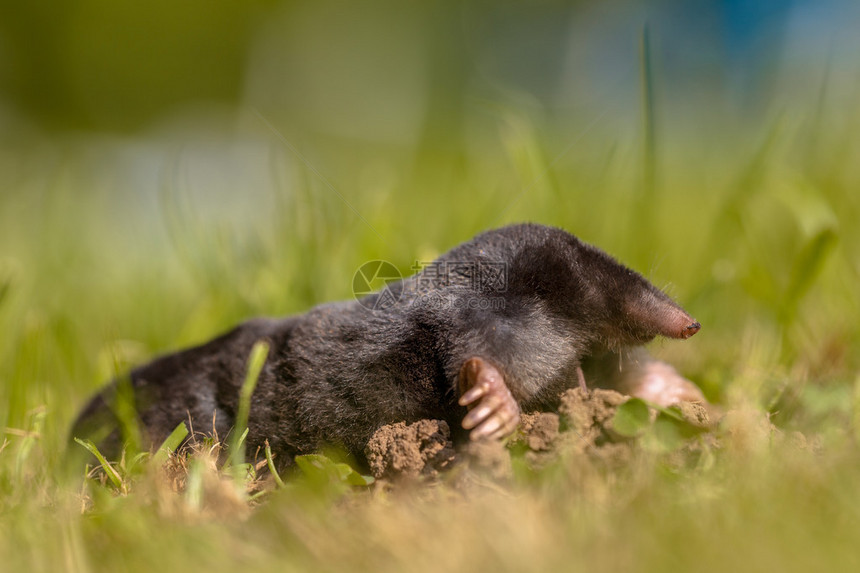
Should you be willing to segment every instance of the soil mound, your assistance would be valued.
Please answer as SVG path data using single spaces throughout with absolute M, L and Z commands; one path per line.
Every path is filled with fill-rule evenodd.
M 395 479 L 403 477 L 436 476 L 440 470 L 448 468 L 454 462 L 455 452 L 451 439 L 450 429 L 447 422 L 439 420 L 420 420 L 409 425 L 404 422 L 384 426 L 375 432 L 364 450 L 373 476 L 378 479 Z
M 642 431 L 632 435 L 629 428 L 615 428 L 616 412 L 631 398 L 614 391 L 601 389 L 585 390 L 577 388 L 567 390 L 560 395 L 558 412 L 524 412 L 518 432 L 505 442 L 487 441 L 469 442 L 455 446 L 447 423 L 439 420 L 420 420 L 410 425 L 402 422 L 382 427 L 372 437 L 365 450 L 372 474 L 377 479 L 396 481 L 405 478 L 436 477 L 458 465 L 466 473 L 482 474 L 502 481 L 512 476 L 512 457 L 521 456 L 529 468 L 538 469 L 558 459 L 564 451 L 583 455 L 603 465 L 616 465 L 629 462 L 635 445 L 649 432 L 643 427 L 662 417 L 662 421 L 674 427 L 678 437 L 668 448 L 681 451 L 694 436 L 711 430 L 714 426 L 705 407 L 698 403 L 683 403 L 670 409 L 649 409 L 640 402 L 637 406 L 645 411 Z

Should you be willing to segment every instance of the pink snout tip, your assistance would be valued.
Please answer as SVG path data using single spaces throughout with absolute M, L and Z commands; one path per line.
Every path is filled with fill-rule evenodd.
M 687 325 L 681 333 L 681 338 L 685 339 L 690 337 L 697 333 L 701 328 L 701 324 L 697 321 L 692 322 L 694 323 Z

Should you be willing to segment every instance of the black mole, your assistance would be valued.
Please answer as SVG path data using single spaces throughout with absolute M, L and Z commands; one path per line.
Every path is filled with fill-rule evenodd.
M 655 337 L 688 338 L 701 326 L 658 288 L 598 249 L 559 229 L 533 224 L 520 224 L 486 232 L 451 250 L 421 272 L 357 301 L 321 305 L 302 315 L 279 319 L 254 319 L 201 346 L 159 358 L 129 373 L 139 419 L 149 444 L 158 444 L 183 420 L 195 430 L 226 436 L 233 426 L 249 353 L 256 340 L 267 339 L 271 349 L 252 398 L 247 443 L 251 453 L 268 439 L 282 466 L 296 454 L 312 452 L 327 444 L 340 445 L 359 457 L 373 432 L 384 424 L 430 418 L 447 420 L 452 428 L 468 429 L 472 438 L 505 436 L 515 430 L 521 410 L 550 408 L 562 390 L 578 384 L 611 387 L 665 404 L 681 400 L 704 400 L 700 390 L 669 366 L 651 358 L 639 347 Z M 112 405 L 116 382 L 94 398 L 81 413 L 71 433 L 76 436 L 93 435 L 95 427 L 117 426 Z M 118 429 L 100 443 L 107 452 L 116 453 L 121 443 Z

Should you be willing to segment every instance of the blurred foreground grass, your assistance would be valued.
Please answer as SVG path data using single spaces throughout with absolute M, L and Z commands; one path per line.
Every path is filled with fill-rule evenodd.
M 735 139 L 719 134 L 659 148 L 654 184 L 644 185 L 641 145 L 594 131 L 572 147 L 552 144 L 545 125 L 512 109 L 501 109 L 489 145 L 447 154 L 425 150 L 413 157 L 341 162 L 345 176 L 318 174 L 265 128 L 239 145 L 231 139 L 215 152 L 172 151 L 158 169 L 157 195 L 122 194 L 124 182 L 92 168 L 95 157 L 114 145 L 55 145 L 49 152 L 22 150 L 0 201 L 0 428 L 0 552 L 3 570 L 55 571 L 189 569 L 369 570 L 381 571 L 609 569 L 783 570 L 856 569 L 860 536 L 860 378 L 858 374 L 860 245 L 856 114 L 832 125 L 801 118 L 779 117 L 765 133 Z M 88 511 L 83 511 L 81 478 L 62 469 L 69 423 L 88 395 L 117 371 L 161 353 L 210 338 L 249 315 L 300 312 L 316 303 L 350 296 L 351 275 L 366 259 L 389 259 L 404 271 L 487 228 L 523 219 L 558 225 L 605 249 L 667 289 L 705 325 L 698 337 L 684 343 L 657 343 L 653 348 L 728 408 L 757 412 L 787 431 L 802 431 L 821 447 L 804 451 L 745 427 L 705 464 L 673 470 L 652 452 L 638 450 L 629 466 L 602 470 L 573 459 L 509 489 L 488 488 L 464 499 L 444 487 L 386 495 L 301 488 L 277 492 L 250 512 L 229 504 L 221 512 L 158 488 L 146 477 L 120 498 L 95 488 Z M 260 159 L 248 163 L 266 174 L 262 183 L 223 160 L 244 153 Z

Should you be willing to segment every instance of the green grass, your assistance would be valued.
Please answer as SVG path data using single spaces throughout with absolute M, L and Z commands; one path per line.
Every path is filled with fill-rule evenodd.
M 684 149 L 662 130 L 659 153 L 643 154 L 654 172 L 647 217 L 641 216 L 642 150 L 640 143 L 596 129 L 561 157 L 542 123 L 513 107 L 498 107 L 496 145 L 469 151 L 424 150 L 422 157 L 383 156 L 373 169 L 345 154 L 326 156 L 344 176 L 321 179 L 269 133 L 269 186 L 235 190 L 231 205 L 253 217 L 202 215 L 206 192 L 193 175 L 193 160 L 179 154 L 165 168 L 150 211 L 119 182 L 105 183 L 80 146 L 56 144 L 60 160 L 36 150 L 17 150 L 31 159 L 10 178 L 0 204 L 0 428 L 0 570 L 60 571 L 205 569 L 421 571 L 468 570 L 767 570 L 856 569 L 860 539 L 860 298 L 860 208 L 853 122 L 814 126 L 817 154 L 804 152 L 813 126 L 784 116 L 762 134 L 747 132 L 725 145 L 726 133 Z M 110 377 L 155 355 L 210 338 L 246 317 L 300 312 L 317 303 L 349 297 L 353 273 L 365 260 L 389 259 L 404 272 L 486 227 L 525 219 L 559 225 L 604 248 L 666 288 L 705 326 L 688 342 L 657 342 L 653 353 L 672 362 L 726 408 L 746 411 L 707 463 L 677 469 L 649 450 L 636 451 L 630 464 L 609 468 L 575 457 L 508 488 L 486 487 L 464 497 L 447 487 L 382 493 L 284 478 L 286 484 L 249 511 L 242 498 L 222 490 L 206 455 L 186 459 L 187 493 L 177 495 L 150 466 L 140 470 L 125 488 L 83 484 L 83 472 L 69 473 L 63 462 L 71 420 L 90 394 Z M 776 439 L 756 428 L 767 415 L 789 436 Z M 819 446 L 799 449 L 789 437 L 799 430 Z M 308 159 L 321 172 L 326 161 Z

